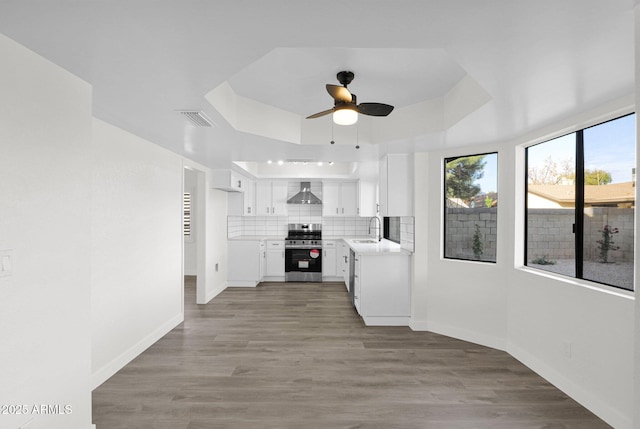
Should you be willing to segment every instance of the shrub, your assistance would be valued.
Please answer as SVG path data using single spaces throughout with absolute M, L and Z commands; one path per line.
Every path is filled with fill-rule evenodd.
M 533 264 L 542 265 L 555 265 L 556 263 L 555 261 L 548 259 L 548 255 L 543 255 L 537 258 L 536 258 L 531 261 Z
M 600 259 L 602 263 L 608 263 L 608 252 L 617 250 L 621 247 L 616 245 L 612 238 L 613 234 L 619 233 L 619 229 L 616 227 L 612 227 L 606 224 L 601 231 L 602 235 L 602 239 L 597 241 L 598 245 L 598 249 L 600 249 Z

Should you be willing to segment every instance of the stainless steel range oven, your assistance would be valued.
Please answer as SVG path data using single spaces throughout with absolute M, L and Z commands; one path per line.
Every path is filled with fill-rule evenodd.
M 296 282 L 322 282 L 322 245 L 321 224 L 289 224 L 288 236 L 285 240 L 285 281 Z

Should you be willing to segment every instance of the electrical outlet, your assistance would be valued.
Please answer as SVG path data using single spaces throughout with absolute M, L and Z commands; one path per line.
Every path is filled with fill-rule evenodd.
M 12 275 L 13 267 L 12 269 L 13 255 L 13 250 L 0 250 L 0 277 L 7 277 Z

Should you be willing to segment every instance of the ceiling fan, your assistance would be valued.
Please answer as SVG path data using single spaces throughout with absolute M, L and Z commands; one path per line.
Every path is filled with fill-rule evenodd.
M 326 84 L 326 88 L 328 92 L 334 99 L 334 107 L 330 109 L 309 116 L 305 119 L 311 119 L 321 117 L 333 113 L 333 122 L 340 125 L 351 125 L 358 121 L 358 113 L 371 116 L 388 116 L 395 107 L 387 104 L 370 102 L 357 104 L 357 99 L 356 95 L 351 93 L 347 88 L 354 78 L 354 73 L 350 71 L 342 71 L 337 74 L 337 78 L 342 86 Z

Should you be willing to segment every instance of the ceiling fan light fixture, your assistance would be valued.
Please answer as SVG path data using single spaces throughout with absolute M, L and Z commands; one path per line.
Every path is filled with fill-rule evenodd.
M 352 125 L 356 123 L 358 119 L 358 112 L 353 107 L 349 106 L 344 106 L 346 107 L 336 108 L 333 114 L 333 122 L 338 125 Z

